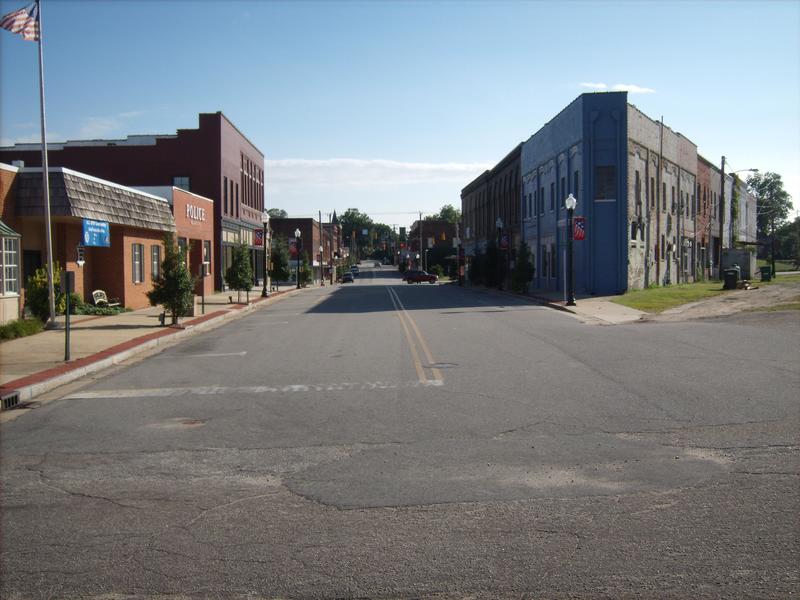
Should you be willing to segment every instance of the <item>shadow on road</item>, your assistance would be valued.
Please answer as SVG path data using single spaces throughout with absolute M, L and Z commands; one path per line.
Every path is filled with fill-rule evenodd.
M 457 314 L 479 308 L 481 312 L 501 312 L 508 307 L 527 307 L 533 309 L 539 309 L 538 302 L 529 298 L 517 297 L 480 288 L 461 287 L 454 283 L 438 284 L 406 284 L 398 271 L 391 269 L 369 270 L 363 269 L 355 284 L 343 284 L 324 301 L 308 309 L 305 313 L 338 313 L 343 314 L 385 312 L 394 311 L 395 307 L 388 290 L 390 288 L 396 292 L 404 308 L 408 310 L 441 310 L 443 314 Z

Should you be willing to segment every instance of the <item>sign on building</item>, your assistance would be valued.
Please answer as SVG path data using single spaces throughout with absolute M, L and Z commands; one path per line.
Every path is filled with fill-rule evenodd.
M 89 246 L 110 247 L 110 231 L 108 222 L 98 221 L 87 219 L 83 219 L 83 235 L 82 237 L 84 246 Z

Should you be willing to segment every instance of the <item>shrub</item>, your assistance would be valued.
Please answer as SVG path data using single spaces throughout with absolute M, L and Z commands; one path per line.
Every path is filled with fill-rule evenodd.
M 165 312 L 170 312 L 173 325 L 178 323 L 178 317 L 187 315 L 192 308 L 193 292 L 196 280 L 190 273 L 186 265 L 186 256 L 187 250 L 178 247 L 172 234 L 168 233 L 164 237 L 165 255 L 160 274 L 153 285 L 153 289 L 146 294 L 152 306 L 160 305 L 164 306 Z
M 248 249 L 246 245 L 241 243 L 233 247 L 232 259 L 231 264 L 227 270 L 224 279 L 229 288 L 237 291 L 237 301 L 240 301 L 241 290 L 249 292 L 253 285 L 253 272 Z
M 435 264 L 430 267 L 430 273 L 435 275 L 440 278 L 444 276 L 444 270 L 440 264 Z
M 24 337 L 38 333 L 43 330 L 43 322 L 38 319 L 21 319 L 8 322 L 0 326 L 0 340 L 9 340 Z
M 45 266 L 37 269 L 33 275 L 28 278 L 26 286 L 26 304 L 30 309 L 31 313 L 43 322 L 46 322 L 49 318 L 49 291 L 47 271 L 47 267 Z M 57 261 L 53 266 L 55 306 L 56 314 L 64 314 L 66 302 L 65 295 L 60 292 L 61 269 Z

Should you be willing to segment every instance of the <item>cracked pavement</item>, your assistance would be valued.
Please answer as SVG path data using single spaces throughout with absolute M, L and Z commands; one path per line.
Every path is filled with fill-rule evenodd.
M 58 394 L 0 428 L 0 595 L 4 598 L 401 598 L 790 597 L 800 592 L 800 412 L 800 320 L 795 313 L 760 313 L 703 321 L 591 327 L 566 315 L 509 298 L 446 286 L 396 286 L 396 293 L 416 326 L 436 364 L 443 364 L 441 385 L 415 385 L 413 353 L 385 286 L 398 283 L 395 272 L 363 270 L 357 285 L 310 291 L 88 382 L 59 400 Z M 222 394 L 192 393 L 215 386 L 226 389 Z

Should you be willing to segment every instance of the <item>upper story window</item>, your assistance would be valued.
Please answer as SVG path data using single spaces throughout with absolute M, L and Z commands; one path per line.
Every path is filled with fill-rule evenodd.
M 173 186 L 183 189 L 190 192 L 190 176 L 174 176 L 173 179 Z

